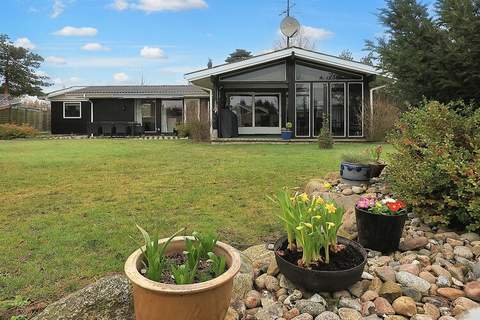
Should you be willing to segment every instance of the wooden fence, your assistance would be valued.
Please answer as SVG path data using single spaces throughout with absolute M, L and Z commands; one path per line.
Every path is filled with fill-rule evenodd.
M 37 130 L 43 132 L 47 132 L 51 131 L 51 124 L 50 107 L 31 107 L 24 105 L 14 105 L 11 106 L 0 108 L 0 124 L 8 123 L 23 124 L 27 124 L 31 126 Z

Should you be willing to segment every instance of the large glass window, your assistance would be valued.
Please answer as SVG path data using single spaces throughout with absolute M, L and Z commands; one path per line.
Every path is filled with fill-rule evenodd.
M 330 85 L 330 91 L 331 118 L 332 136 L 345 136 L 345 83 L 334 83 Z
M 279 105 L 278 96 L 255 96 L 255 127 L 279 127 Z
M 164 133 L 172 133 L 176 128 L 177 124 L 183 124 L 183 100 L 162 100 L 161 115 L 162 120 L 161 131 Z
M 296 64 L 295 68 L 296 70 L 296 81 L 318 81 L 333 80 L 356 79 L 361 80 L 362 76 L 347 72 L 343 71 L 333 70 L 323 67 L 320 69 L 316 67 L 309 66 L 301 64 Z
M 310 136 L 310 128 L 309 124 L 310 114 L 310 84 L 298 83 L 296 85 L 296 111 L 295 115 L 296 123 L 295 127 L 296 129 L 296 136 Z
M 141 106 L 141 108 L 142 124 L 145 131 L 156 131 L 155 118 L 155 101 L 153 100 L 143 100 Z
M 263 68 L 245 72 L 240 74 L 230 76 L 222 77 L 222 80 L 231 81 L 286 81 L 286 68 L 285 64 L 278 64 L 280 65 L 268 66 Z
M 234 95 L 229 98 L 232 111 L 237 115 L 238 123 L 239 127 L 252 127 L 252 123 L 253 113 L 252 109 L 253 101 L 253 97 L 250 95 Z
M 313 83 L 313 117 L 314 135 L 318 137 L 320 130 L 323 126 L 324 117 L 328 114 L 328 83 Z
M 81 117 L 81 102 L 65 102 L 63 108 L 63 117 L 66 119 L 80 119 Z
M 348 110 L 349 118 L 349 136 L 363 136 L 363 87 L 361 83 L 348 83 L 348 90 L 349 112 Z

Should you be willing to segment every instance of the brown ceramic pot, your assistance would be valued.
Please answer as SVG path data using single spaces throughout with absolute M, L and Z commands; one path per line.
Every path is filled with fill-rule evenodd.
M 125 264 L 125 273 L 132 283 L 135 313 L 136 320 L 224 320 L 230 303 L 234 276 L 239 272 L 241 265 L 240 255 L 237 250 L 230 246 L 221 242 L 216 243 L 215 254 L 225 257 L 228 268 L 225 273 L 218 277 L 205 282 L 188 285 L 165 284 L 149 280 L 140 273 L 143 255 L 140 249 L 134 252 L 127 260 Z M 170 244 L 166 251 L 166 255 L 178 252 L 183 252 L 185 248 L 185 237 L 176 237 Z M 164 243 L 168 239 L 161 239 L 158 243 Z

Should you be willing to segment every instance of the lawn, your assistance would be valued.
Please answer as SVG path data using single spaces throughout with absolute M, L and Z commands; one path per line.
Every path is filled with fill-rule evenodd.
M 340 157 L 343 152 L 364 150 L 369 144 L 339 144 L 332 150 L 320 150 L 314 145 L 218 145 L 192 144 L 185 141 L 125 140 L 33 140 L 27 141 L 0 142 L 0 300 L 17 295 L 36 301 L 51 301 L 79 288 L 108 273 L 122 272 L 125 258 L 140 245 L 141 236 L 135 226 L 136 222 L 150 231 L 166 236 L 184 226 L 191 230 L 215 230 L 221 239 L 241 248 L 273 237 L 281 231 L 273 215 L 274 207 L 266 197 L 282 187 L 303 185 L 309 178 L 337 170 Z

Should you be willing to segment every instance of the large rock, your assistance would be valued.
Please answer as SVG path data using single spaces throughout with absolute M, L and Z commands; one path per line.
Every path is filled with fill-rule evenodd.
M 68 320 L 90 320 L 94 319 L 99 320 L 125 320 L 134 319 L 133 310 L 133 305 L 130 285 L 128 279 L 122 275 L 115 275 L 102 278 L 96 282 L 55 302 L 47 307 L 42 313 L 33 318 L 33 320 L 55 320 L 59 319 Z
M 405 316 L 410 317 L 414 316 L 417 312 L 416 308 L 416 304 L 414 300 L 409 297 L 403 296 L 398 298 L 394 301 L 392 305 L 396 313 Z
M 360 196 L 355 194 L 346 196 L 339 194 L 333 193 L 328 193 L 328 197 L 325 197 L 332 200 L 336 202 L 338 206 L 345 208 L 345 213 L 343 217 L 343 223 L 339 231 L 341 235 L 351 239 L 356 237 L 356 222 L 354 208 L 355 204 L 360 198 Z
M 405 241 L 400 242 L 399 248 L 402 252 L 403 251 L 417 250 L 422 248 L 425 247 L 429 240 L 425 237 L 418 237 L 416 238 L 410 238 L 403 240 Z

